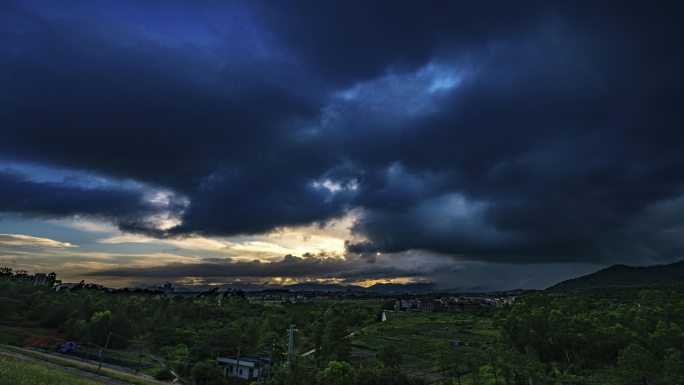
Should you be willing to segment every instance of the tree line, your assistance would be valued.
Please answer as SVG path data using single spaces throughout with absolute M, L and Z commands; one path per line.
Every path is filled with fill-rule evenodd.
M 528 361 L 517 370 L 519 377 L 536 379 L 535 383 L 569 383 L 606 385 L 617 384 L 662 384 L 667 385 L 684 384 L 684 292 L 681 287 L 665 287 L 661 288 L 621 288 L 577 290 L 560 294 L 534 293 L 526 295 L 500 310 L 494 318 L 502 333 L 502 346 Z

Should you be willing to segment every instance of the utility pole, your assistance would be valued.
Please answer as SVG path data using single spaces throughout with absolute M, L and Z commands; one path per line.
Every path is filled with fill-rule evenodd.
M 240 344 L 238 347 L 237 359 L 236 364 L 235 377 L 234 375 L 233 385 L 235 385 L 237 382 L 238 375 L 239 371 L 240 361 L 240 355 L 241 351 L 240 348 Z
M 104 353 L 102 348 L 100 348 L 100 358 L 98 367 L 98 371 L 100 371 L 103 363 Z M 108 347 L 109 342 L 112 335 L 112 332 L 109 332 L 106 341 L 104 348 L 105 351 Z
M 288 340 L 287 361 L 287 365 L 288 369 L 291 366 L 293 354 L 294 336 L 294 332 L 298 329 L 296 329 L 294 324 L 291 324 L 288 330 Z
M 135 372 L 135 376 L 136 374 L 137 376 L 141 365 L 141 361 L 143 354 L 142 350 L 140 350 L 139 353 L 139 357 Z
M 271 369 L 272 365 L 272 357 L 275 344 L 275 340 L 272 340 L 271 350 L 270 350 L 268 362 L 268 369 L 267 373 L 266 384 L 268 384 L 270 380 Z

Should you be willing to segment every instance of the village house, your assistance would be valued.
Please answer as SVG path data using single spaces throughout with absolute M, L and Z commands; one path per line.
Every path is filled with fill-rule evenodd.
M 14 276 L 14 279 L 21 280 L 32 280 L 35 278 L 31 275 L 29 275 L 27 270 L 17 270 Z
M 35 273 L 34 278 L 34 286 L 38 286 L 51 287 L 55 284 L 56 280 L 56 273 L 52 272 L 48 274 L 44 273 Z
M 173 283 L 166 283 L 164 284 L 162 290 L 164 294 L 168 295 L 173 294 L 175 290 L 172 284 Z
M 254 380 L 260 380 L 265 379 L 266 375 L 267 375 L 268 365 L 266 361 L 257 358 L 247 357 L 241 357 L 239 359 L 232 358 L 218 357 L 217 360 L 222 369 L 224 377 L 229 377 L 231 378 L 236 377 L 241 380 L 245 380 L 247 382 Z
M 56 291 L 69 290 L 79 287 L 80 284 L 78 283 L 60 283 L 62 282 L 58 283 L 52 288 Z

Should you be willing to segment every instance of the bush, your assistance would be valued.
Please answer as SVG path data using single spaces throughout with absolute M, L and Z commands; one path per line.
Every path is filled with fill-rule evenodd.
M 175 378 L 172 373 L 168 369 L 164 368 L 158 371 L 154 376 L 155 379 L 163 381 L 166 381 L 175 379 Z

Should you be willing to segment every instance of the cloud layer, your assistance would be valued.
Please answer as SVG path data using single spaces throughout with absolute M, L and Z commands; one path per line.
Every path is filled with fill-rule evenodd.
M 270 262 L 264 262 L 259 260 L 243 261 L 226 258 L 209 258 L 191 262 L 178 262 L 141 268 L 137 266 L 101 269 L 85 275 L 106 279 L 121 278 L 147 280 L 169 280 L 198 279 L 204 282 L 219 282 L 232 281 L 266 283 L 293 283 L 309 281 L 344 283 L 362 283 L 397 280 L 414 281 L 425 280 L 437 273 L 456 272 L 462 268 L 452 261 L 439 258 L 422 256 L 418 258 L 412 255 L 404 253 L 396 256 L 379 257 L 372 261 L 362 259 L 333 257 L 335 256 L 305 254 L 301 257 L 287 255 Z
M 22 247 L 45 248 L 71 248 L 76 246 L 66 242 L 62 242 L 46 238 L 34 237 L 21 234 L 0 234 L 0 247 Z
M 144 5 L 114 2 L 96 7 L 84 1 L 65 8 L 51 2 L 31 1 L 0 5 L 0 161 L 87 172 L 116 180 L 134 181 L 134 185 L 84 186 L 75 180 L 46 181 L 0 168 L 0 211 L 41 218 L 93 217 L 108 220 L 127 232 L 156 237 L 225 236 L 266 233 L 286 227 L 320 224 L 358 212 L 348 250 L 350 257 L 417 250 L 462 259 L 502 263 L 651 261 L 680 259 L 683 255 L 684 141 L 682 102 L 684 54 L 679 37 L 683 35 L 680 2 L 573 4 L 562 2 L 483 3 L 445 2 L 429 7 L 413 2 L 238 2 L 195 5 L 172 3 L 163 10 Z M 330 261 L 305 261 L 301 268 L 323 275 L 347 268 Z M 240 271 L 253 267 L 248 263 L 230 267 Z

